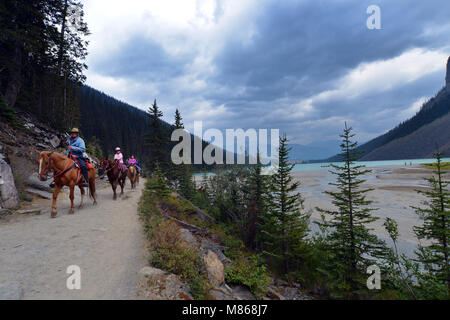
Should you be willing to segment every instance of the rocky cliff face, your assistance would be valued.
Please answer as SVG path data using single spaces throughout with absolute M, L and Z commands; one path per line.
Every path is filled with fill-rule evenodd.
M 1 153 L 0 154 L 0 209 L 4 208 L 7 209 L 18 207 L 19 203 L 19 199 L 17 190 L 15 185 L 14 178 L 11 168 L 5 155 Z M 0 145 L 0 153 L 2 150 L 2 147 Z
M 447 63 L 445 86 L 440 90 L 437 95 L 424 104 L 420 111 L 410 119 L 405 121 L 395 128 L 359 147 L 365 153 L 361 160 L 384 160 L 409 159 L 430 158 L 435 150 L 437 143 L 441 152 L 448 156 L 450 153 L 450 56 Z
M 446 75 L 446 86 L 449 87 L 450 87 L 450 56 L 447 62 Z
M 19 203 L 19 198 L 15 178 L 22 182 L 24 188 L 33 172 L 37 171 L 36 157 L 35 150 L 54 150 L 61 146 L 62 142 L 67 140 L 67 134 L 61 133 L 38 121 L 33 117 L 26 113 L 18 112 L 18 119 L 22 124 L 21 128 L 16 129 L 0 121 L 0 208 L 10 209 L 18 207 Z

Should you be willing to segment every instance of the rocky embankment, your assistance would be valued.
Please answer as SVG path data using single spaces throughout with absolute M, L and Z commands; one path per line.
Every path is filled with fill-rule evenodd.
M 48 183 L 42 183 L 37 176 L 37 167 L 35 150 L 54 150 L 62 146 L 62 142 L 67 140 L 67 134 L 59 132 L 42 123 L 27 113 L 19 112 L 17 115 L 21 124 L 19 128 L 14 128 L 5 123 L 0 122 L 0 209 L 3 215 L 8 214 L 10 209 L 16 208 L 20 205 L 19 193 L 26 193 L 41 197 L 48 199 L 50 198 Z
M 228 248 L 223 245 L 220 234 L 215 231 L 216 225 L 214 219 L 185 199 L 176 194 L 172 194 L 167 202 L 163 200 L 158 202 L 153 211 L 148 216 L 143 215 L 144 224 L 152 224 L 153 231 L 147 231 L 150 255 L 154 255 L 161 242 L 172 241 L 172 245 L 179 246 L 186 248 L 197 255 L 199 263 L 197 273 L 206 275 L 207 281 L 207 292 L 204 298 L 215 300 L 256 300 L 257 298 L 246 285 L 235 283 L 227 283 L 226 271 L 234 262 L 226 256 Z M 188 281 L 183 281 L 180 275 L 150 265 L 141 269 L 138 291 L 138 299 L 149 300 L 191 300 L 195 299 Z M 264 293 L 259 299 L 268 300 L 309 300 L 314 298 L 304 293 L 304 289 L 299 283 L 292 283 L 279 279 L 273 278 L 270 284 L 265 288 Z M 166 235 L 154 237 L 155 221 L 161 218 L 172 224 L 160 224 L 155 227 L 168 229 L 155 231 Z M 182 269 L 182 266 L 174 266 L 169 263 L 169 267 L 178 270 Z M 182 208 L 188 208 L 189 214 L 181 214 Z M 177 251 L 174 247 L 167 247 L 162 250 Z M 189 262 L 175 260 L 174 264 L 184 264 Z M 149 216 L 160 216 L 156 220 L 152 220 Z M 164 257 L 170 259 L 169 255 Z

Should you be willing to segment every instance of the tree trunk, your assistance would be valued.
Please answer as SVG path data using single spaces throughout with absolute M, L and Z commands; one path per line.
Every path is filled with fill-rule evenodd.
M 16 103 L 18 94 L 20 90 L 21 84 L 22 57 L 22 50 L 19 41 L 16 41 L 15 45 L 13 61 L 12 60 L 14 67 L 10 71 L 10 75 L 5 92 L 4 96 L 7 103 L 9 107 L 14 107 L 15 103 Z

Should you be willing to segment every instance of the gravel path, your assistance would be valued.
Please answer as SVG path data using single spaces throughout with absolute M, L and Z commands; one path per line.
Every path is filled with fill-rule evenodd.
M 143 234 L 137 211 L 138 203 L 144 183 L 143 178 L 136 190 L 131 190 L 128 180 L 124 196 L 116 201 L 112 201 L 112 189 L 104 184 L 97 192 L 99 205 L 93 206 L 91 200 L 86 197 L 84 207 L 76 210 L 74 215 L 69 215 L 69 202 L 65 194 L 58 202 L 58 218 L 50 219 L 50 201 L 45 201 L 46 207 L 40 216 L 19 217 L 8 223 L 0 224 L 0 299 L 135 299 L 139 270 L 146 264 Z M 67 268 L 73 264 L 81 268 L 81 290 L 68 290 L 66 282 L 71 275 L 67 273 Z M 74 199 L 77 206 L 80 201 L 79 191 Z

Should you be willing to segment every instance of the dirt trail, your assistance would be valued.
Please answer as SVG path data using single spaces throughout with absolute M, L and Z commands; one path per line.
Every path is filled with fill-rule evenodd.
M 113 202 L 111 188 L 103 183 L 97 191 L 99 205 L 93 206 L 91 200 L 86 197 L 84 207 L 76 210 L 74 215 L 69 215 L 69 202 L 66 195 L 58 202 L 58 218 L 50 219 L 50 201 L 46 201 L 45 210 L 38 216 L 20 217 L 11 222 L 0 224 L 0 299 L 135 299 L 139 270 L 146 265 L 143 234 L 137 211 L 138 202 L 144 184 L 143 180 L 136 190 L 131 190 L 127 180 L 127 186 L 123 197 Z M 65 273 L 70 265 L 78 265 L 81 269 L 81 290 L 67 290 L 66 282 L 70 274 Z M 79 190 L 74 198 L 77 206 L 80 202 Z

